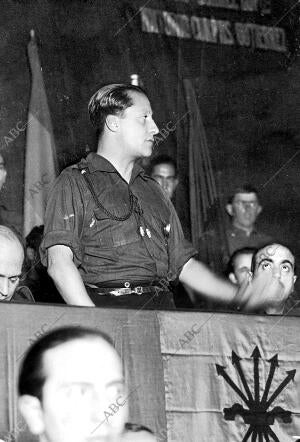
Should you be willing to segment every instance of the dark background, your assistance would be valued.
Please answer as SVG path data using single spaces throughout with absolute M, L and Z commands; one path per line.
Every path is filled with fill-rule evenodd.
M 221 197 L 225 200 L 233 187 L 247 181 L 258 187 L 264 208 L 259 227 L 281 240 L 288 240 L 299 254 L 300 181 L 298 172 L 300 161 L 300 118 L 299 3 L 288 0 L 272 1 L 272 15 L 264 15 L 197 6 L 196 1 L 185 2 L 151 0 L 147 2 L 114 0 L 64 1 L 47 0 L 33 1 L 2 0 L 0 6 L 0 143 L 19 120 L 26 123 L 30 90 L 30 75 L 27 57 L 27 45 L 30 29 L 35 30 L 54 130 L 60 170 L 96 146 L 96 136 L 88 120 L 87 104 L 91 94 L 105 82 L 127 82 L 132 73 L 139 73 L 152 100 L 154 116 L 159 127 L 164 127 L 169 121 L 176 122 L 186 111 L 182 78 L 194 78 L 210 151 Z M 233 46 L 227 46 L 142 32 L 139 9 L 144 6 L 192 15 L 250 22 L 285 28 L 289 51 L 285 53 Z M 25 133 L 21 134 L 2 151 L 7 162 L 8 178 L 1 197 L 8 209 L 11 221 L 22 230 L 23 202 L 23 180 Z M 177 128 L 157 147 L 161 152 L 170 154 L 178 160 L 181 182 L 176 194 L 176 206 L 185 225 L 189 223 L 187 147 L 188 140 L 187 119 L 183 118 Z

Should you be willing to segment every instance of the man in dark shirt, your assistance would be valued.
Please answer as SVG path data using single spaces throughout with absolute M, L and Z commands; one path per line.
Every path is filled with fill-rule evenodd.
M 204 265 L 193 258 L 196 252 L 185 239 L 173 205 L 157 183 L 145 174 L 135 162 L 137 158 L 150 156 L 158 129 L 152 117 L 152 109 L 146 93 L 138 86 L 113 84 L 102 88 L 94 94 L 89 103 L 90 119 L 99 132 L 97 152 L 88 155 L 87 159 L 64 170 L 55 183 L 47 205 L 44 239 L 41 248 L 43 260 L 59 291 L 67 303 L 75 305 L 92 306 L 96 305 L 133 307 L 174 308 L 173 299 L 168 289 L 168 283 L 177 279 L 199 292 L 219 301 L 232 301 L 237 289 L 228 282 L 217 277 Z
M 230 257 L 235 251 L 245 247 L 252 247 L 257 248 L 262 246 L 271 242 L 271 237 L 257 230 L 255 226 L 257 218 L 262 211 L 262 207 L 259 202 L 257 190 L 253 187 L 249 185 L 244 185 L 235 189 L 226 206 L 226 210 L 231 218 L 231 227 L 226 231 Z
M 243 248 L 259 248 L 272 241 L 271 237 L 257 230 L 254 224 L 262 210 L 258 197 L 257 190 L 248 184 L 236 188 L 229 198 L 226 206 L 226 210 L 231 219 L 229 226 L 225 226 L 220 237 L 220 229 L 213 227 L 209 227 L 201 236 L 199 240 L 199 255 L 201 259 L 219 273 L 224 273 L 228 265 L 230 258 L 234 252 Z M 218 257 L 212 262 L 208 262 L 211 256 Z

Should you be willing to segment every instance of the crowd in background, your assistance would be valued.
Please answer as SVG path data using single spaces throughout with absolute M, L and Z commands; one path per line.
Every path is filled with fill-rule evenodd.
M 225 209 L 228 215 L 229 224 L 224 229 L 225 234 L 221 245 L 215 229 L 211 228 L 205 231 L 199 240 L 199 255 L 208 266 L 212 265 L 202 252 L 208 248 L 217 250 L 221 259 L 218 263 L 217 270 L 215 263 L 211 267 L 216 271 L 223 274 L 234 284 L 241 286 L 247 279 L 255 274 L 256 259 L 258 251 L 262 250 L 264 246 L 269 246 L 275 241 L 270 236 L 256 229 L 256 220 L 262 209 L 257 190 L 249 185 L 243 185 L 235 190 L 228 198 L 228 202 Z M 46 269 L 41 262 L 39 250 L 43 236 L 44 226 L 40 225 L 33 228 L 26 238 L 22 239 L 17 231 L 14 232 L 23 244 L 24 250 L 24 256 L 19 254 L 19 263 L 16 268 L 21 265 L 22 269 L 14 292 L 1 293 L 1 300 L 9 300 L 25 302 L 64 303 L 63 299 L 56 288 Z M 175 161 L 167 155 L 160 155 L 153 158 L 147 170 L 148 174 L 161 185 L 168 197 L 172 200 L 179 181 L 177 167 Z M 177 308 L 224 309 L 224 305 L 208 302 L 196 296 L 187 286 L 177 283 L 172 287 Z M 295 274 L 295 257 L 289 249 L 279 244 L 271 258 L 275 257 L 279 246 L 279 253 L 285 250 L 284 259 L 284 266 L 291 265 L 292 276 L 293 280 L 287 297 L 288 301 L 283 308 L 285 312 L 297 313 L 298 298 L 294 290 Z M 0 158 L 0 187 L 4 185 L 7 173 L 2 155 Z M 2 227 L 2 237 L 11 234 Z M 262 264 L 270 271 L 270 262 Z M 283 271 L 286 275 L 288 269 L 285 266 Z M 19 253 L 14 253 L 15 260 Z

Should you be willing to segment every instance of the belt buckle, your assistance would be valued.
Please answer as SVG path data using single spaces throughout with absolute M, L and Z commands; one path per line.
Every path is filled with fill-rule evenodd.
M 124 288 L 120 288 L 119 290 L 120 294 L 125 295 L 131 294 L 132 293 L 132 289 L 130 287 L 126 287 Z
M 138 295 L 144 294 L 143 293 L 143 287 L 141 286 L 136 287 L 134 288 L 134 292 Z
M 115 296 L 119 296 L 131 294 L 132 292 L 131 288 L 118 288 L 120 289 L 113 290 L 109 293 Z

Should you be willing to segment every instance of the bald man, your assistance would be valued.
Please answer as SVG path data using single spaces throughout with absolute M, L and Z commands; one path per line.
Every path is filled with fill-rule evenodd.
M 0 225 L 0 301 L 16 301 L 35 302 L 30 291 L 27 287 L 20 286 L 20 281 L 24 259 L 24 248 L 16 234 L 8 227 Z

